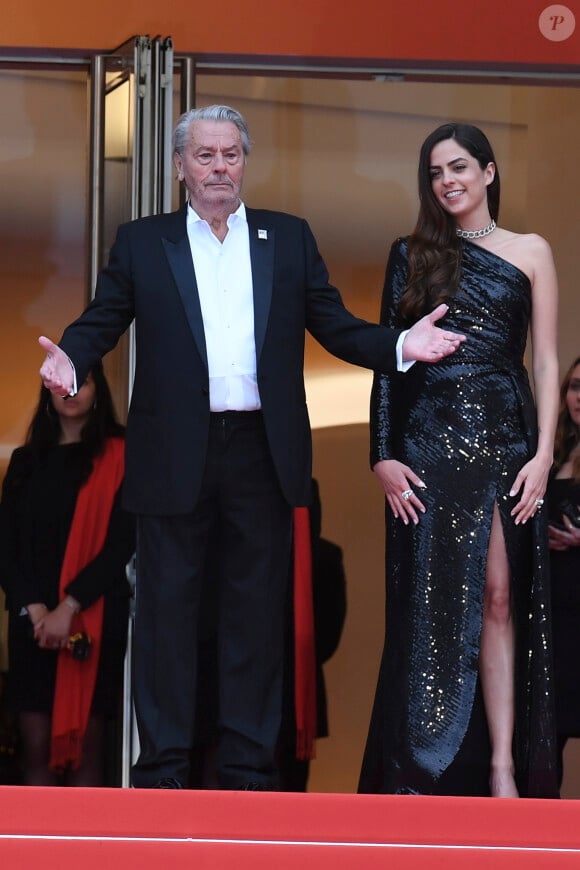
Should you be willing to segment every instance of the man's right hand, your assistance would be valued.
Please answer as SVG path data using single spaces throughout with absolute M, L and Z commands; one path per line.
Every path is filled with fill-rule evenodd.
M 63 397 L 71 394 L 74 384 L 74 376 L 70 360 L 63 350 L 45 336 L 41 336 L 38 340 L 40 345 L 46 352 L 46 357 L 40 369 L 40 375 L 45 386 L 50 392 Z

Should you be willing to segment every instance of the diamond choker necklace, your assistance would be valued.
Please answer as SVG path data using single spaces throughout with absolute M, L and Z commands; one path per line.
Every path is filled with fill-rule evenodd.
M 483 229 L 471 231 L 461 229 L 457 227 L 456 230 L 456 235 L 463 239 L 475 239 L 485 237 L 495 230 L 496 226 L 496 222 L 492 219 L 490 224 Z

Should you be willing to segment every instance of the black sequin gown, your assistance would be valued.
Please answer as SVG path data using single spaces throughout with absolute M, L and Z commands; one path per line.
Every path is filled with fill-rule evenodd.
M 394 457 L 409 465 L 428 485 L 420 496 L 427 509 L 416 528 L 386 515 L 386 639 L 359 786 L 361 793 L 487 794 L 489 741 L 477 675 L 487 552 L 494 502 L 499 505 L 511 573 L 516 629 L 516 720 L 514 746 L 517 785 L 522 796 L 557 797 L 550 634 L 547 532 L 542 517 L 517 527 L 508 515 L 515 502 L 508 493 L 518 471 L 535 450 L 536 411 L 523 361 L 531 309 L 531 287 L 527 276 L 511 264 L 469 241 L 463 246 L 461 286 L 445 319 L 445 327 L 468 336 L 457 352 L 436 364 L 416 363 L 406 374 L 375 375 L 371 400 L 371 463 Z M 391 326 L 402 326 L 396 308 L 407 281 L 407 243 L 403 238 L 394 243 L 387 268 L 380 321 Z

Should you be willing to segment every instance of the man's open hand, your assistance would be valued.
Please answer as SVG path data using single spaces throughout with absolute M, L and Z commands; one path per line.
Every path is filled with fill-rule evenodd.
M 46 352 L 46 357 L 40 369 L 40 375 L 45 386 L 50 392 L 62 397 L 67 396 L 73 391 L 74 379 L 73 370 L 68 356 L 55 344 L 45 336 L 41 336 L 38 340 L 40 345 Z
M 447 313 L 449 307 L 445 304 L 441 304 L 431 312 L 415 323 L 406 336 L 403 343 L 402 353 L 403 361 L 414 361 L 435 362 L 453 353 L 465 339 L 465 336 L 439 328 L 434 324 Z

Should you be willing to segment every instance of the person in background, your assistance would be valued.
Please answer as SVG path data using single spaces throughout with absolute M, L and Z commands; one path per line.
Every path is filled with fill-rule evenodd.
M 558 739 L 558 776 L 561 784 L 563 773 L 563 750 L 569 737 L 580 737 L 580 470 L 580 356 L 575 359 L 566 373 L 560 388 L 560 407 L 555 440 L 554 463 L 547 490 L 549 514 L 549 541 L 550 553 L 556 719 Z
M 323 665 L 334 655 L 339 644 L 346 616 L 346 583 L 342 547 L 321 536 L 322 511 L 318 481 L 313 478 L 310 504 L 308 509 L 310 532 L 311 560 L 311 579 L 314 643 L 315 719 L 314 740 L 330 736 L 327 697 Z M 297 723 L 296 672 L 296 640 L 295 585 L 299 580 L 294 569 L 297 552 L 295 547 L 290 573 L 289 598 L 287 606 L 286 643 L 282 724 L 278 741 L 277 756 L 280 773 L 280 788 L 285 791 L 303 792 L 307 791 L 311 760 L 315 757 L 315 745 L 313 740 L 311 750 L 300 751 L 299 728 Z
M 173 146 L 176 173 L 187 189 L 190 201 L 176 212 L 145 217 L 119 227 L 107 267 L 100 272 L 93 301 L 56 344 L 46 337 L 38 339 L 47 354 L 40 370 L 46 387 L 58 395 L 72 395 L 76 377 L 81 383 L 90 367 L 113 347 L 134 319 L 136 328 L 135 378 L 127 426 L 127 469 L 122 503 L 137 516 L 137 587 L 134 642 L 134 699 L 141 751 L 131 774 L 134 787 L 183 788 L 189 780 L 189 760 L 195 719 L 199 609 L 207 542 L 214 524 L 222 528 L 219 675 L 222 723 L 217 765 L 220 787 L 230 789 L 271 789 L 277 782 L 275 751 L 281 716 L 284 615 L 294 507 L 308 504 L 311 481 L 311 438 L 303 374 L 306 329 L 331 353 L 351 363 L 387 372 L 415 359 L 435 361 L 454 352 L 464 338 L 434 325 L 448 308 L 440 306 L 403 332 L 365 322 L 346 311 L 337 288 L 333 287 L 307 221 L 293 215 L 246 207 L 240 196 L 251 141 L 246 121 L 237 110 L 219 105 L 195 109 L 182 115 L 174 129 Z
M 371 463 L 386 496 L 386 613 L 385 646 L 359 788 L 363 792 L 376 792 L 557 797 L 555 741 L 551 671 L 551 645 L 546 512 L 541 510 L 551 464 L 558 403 L 557 316 L 557 278 L 549 243 L 538 235 L 516 233 L 497 225 L 500 195 L 499 171 L 490 143 L 479 127 L 448 122 L 430 133 L 421 147 L 418 172 L 420 207 L 416 226 L 410 237 L 394 241 L 388 261 L 380 322 L 400 328 L 444 300 L 450 307 L 445 323 L 468 337 L 455 354 L 436 366 L 417 362 L 405 376 L 375 374 L 371 403 Z M 529 326 L 531 330 L 535 403 L 523 361 Z
M 17 722 L 13 712 L 7 708 L 5 688 L 8 670 L 8 613 L 5 609 L 5 596 L 0 586 L 0 785 L 13 785 L 21 783 L 20 755 Z
M 41 385 L 40 396 L 24 445 L 13 452 L 4 481 L 0 506 L 0 582 L 5 592 L 9 614 L 9 659 L 7 703 L 17 714 L 23 758 L 23 780 L 28 785 L 98 786 L 103 784 L 106 723 L 119 712 L 128 624 L 129 587 L 124 569 L 135 548 L 134 519 L 120 507 L 120 489 L 124 472 L 124 430 L 115 417 L 110 391 L 101 364 L 94 364 L 74 399 L 57 398 Z

